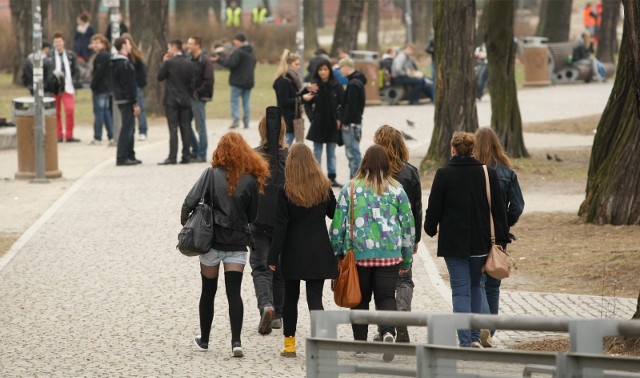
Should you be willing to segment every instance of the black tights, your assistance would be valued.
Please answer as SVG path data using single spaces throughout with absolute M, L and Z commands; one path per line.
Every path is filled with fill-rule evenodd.
M 231 325 L 232 339 L 232 343 L 240 340 L 243 321 L 243 313 L 244 311 L 241 293 L 242 272 L 228 271 L 225 275 L 226 294 L 229 305 L 229 316 Z M 213 278 L 207 278 L 201 275 L 202 281 L 202 290 L 199 305 L 199 311 L 201 334 L 201 338 L 202 342 L 208 343 L 214 314 L 214 301 L 217 290 L 217 277 Z
M 298 311 L 297 307 L 300 293 L 300 280 L 285 280 L 284 285 L 285 290 L 283 312 L 283 336 L 288 337 L 295 336 L 297 323 Z M 306 292 L 308 308 L 310 310 L 324 310 L 322 302 L 322 295 L 324 282 L 324 278 L 320 280 L 306 280 Z

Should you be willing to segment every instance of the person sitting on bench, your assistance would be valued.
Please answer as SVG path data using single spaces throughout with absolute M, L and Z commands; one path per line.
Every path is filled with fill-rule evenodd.
M 582 38 L 573 49 L 572 56 L 572 65 L 575 67 L 590 65 L 592 74 L 586 82 L 592 81 L 601 82 L 606 81 L 606 75 L 604 66 L 594 55 L 594 44 L 592 40 L 592 34 L 588 31 L 582 32 Z
M 414 45 L 408 42 L 405 47 L 393 60 L 391 69 L 394 85 L 410 86 L 412 89 L 410 96 L 410 105 L 418 105 L 420 101 L 418 101 L 422 94 L 429 98 L 433 101 L 433 84 L 425 78 L 423 73 L 417 69 L 417 66 L 411 57 L 414 52 Z

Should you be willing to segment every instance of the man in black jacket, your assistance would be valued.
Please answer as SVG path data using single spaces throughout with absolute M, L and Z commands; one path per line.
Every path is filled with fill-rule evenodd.
M 109 142 L 113 142 L 113 133 L 112 116 L 110 106 L 110 95 L 111 89 L 110 66 L 111 58 L 109 41 L 102 34 L 94 34 L 91 39 L 91 47 L 96 54 L 94 59 L 91 85 L 93 103 L 94 121 L 94 139 L 89 143 L 95 145 L 101 143 L 102 135 L 102 126 L 104 125 L 106 129 Z
M 177 133 L 178 127 L 180 130 L 180 134 L 182 142 L 182 157 L 181 164 L 186 164 L 190 162 L 190 117 L 192 96 L 195 89 L 195 85 L 197 66 L 190 61 L 182 52 L 182 41 L 178 40 L 171 40 L 168 45 L 167 52 L 163 58 L 164 63 L 159 72 L 157 78 L 160 81 L 166 80 L 164 103 L 170 133 L 169 148 L 169 156 L 162 162 L 158 165 L 167 165 L 176 164 L 178 146 Z
M 135 158 L 134 143 L 134 132 L 135 116 L 139 115 L 140 109 L 136 101 L 136 92 L 135 69 L 128 57 L 131 50 L 131 45 L 126 38 L 119 38 L 114 41 L 114 46 L 117 52 L 111 59 L 112 77 L 113 89 L 115 101 L 121 113 L 121 119 L 122 123 L 117 146 L 117 151 L 116 166 L 128 166 L 143 163 Z
M 244 128 L 249 128 L 250 112 L 250 96 L 251 90 L 254 86 L 254 74 L 256 63 L 256 58 L 252 46 L 246 42 L 246 38 L 244 34 L 237 34 L 234 38 L 232 42 L 235 48 L 228 57 L 222 58 L 214 57 L 212 60 L 217 62 L 230 70 L 229 83 L 231 87 L 231 110 L 232 122 L 231 129 L 239 127 L 240 118 L 239 113 L 239 98 L 242 97 L 243 107 L 244 113 L 243 118 Z
M 366 98 L 365 87 L 367 80 L 364 74 L 355 70 L 353 61 L 349 57 L 341 59 L 338 64 L 340 72 L 348 81 L 342 104 L 340 119 L 342 136 L 345 148 L 346 155 L 349 161 L 350 173 L 350 177 L 353 178 L 357 172 L 361 161 L 360 142 L 362 134 L 362 117 L 364 110 Z
M 187 50 L 189 51 L 191 60 L 197 67 L 195 86 L 191 106 L 198 135 L 197 139 L 194 132 L 190 127 L 192 154 L 198 162 L 207 162 L 207 149 L 208 145 L 206 123 L 206 113 L 205 108 L 206 102 L 211 101 L 213 96 L 214 75 L 213 64 L 201 47 L 201 37 L 193 36 L 187 40 Z

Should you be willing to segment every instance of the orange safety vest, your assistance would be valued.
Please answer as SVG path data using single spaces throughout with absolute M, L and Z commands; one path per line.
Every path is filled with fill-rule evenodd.
M 591 6 L 586 6 L 583 11 L 583 18 L 584 26 L 587 27 L 595 27 L 596 25 L 596 20 L 592 15 L 592 10 Z

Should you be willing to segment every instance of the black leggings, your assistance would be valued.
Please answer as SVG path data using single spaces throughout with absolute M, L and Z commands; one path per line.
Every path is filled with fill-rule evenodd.
M 229 316 L 231 325 L 232 339 L 232 343 L 240 340 L 243 321 L 243 311 L 244 311 L 241 293 L 242 272 L 228 271 L 225 275 L 226 294 L 229 305 Z M 201 334 L 201 338 L 202 342 L 208 343 L 214 314 L 214 301 L 217 290 L 217 278 L 207 278 L 201 275 L 202 281 L 202 290 L 199 305 L 199 311 Z
M 397 311 L 395 293 L 399 272 L 399 265 L 384 267 L 364 267 L 357 265 L 360 286 L 362 297 L 362 302 L 352 309 L 368 310 L 373 293 L 375 305 L 376 310 Z M 366 341 L 367 337 L 368 325 L 364 324 L 353 324 L 352 329 L 355 340 Z M 388 332 L 395 336 L 395 327 L 386 325 L 380 325 L 379 328 L 381 336 Z
M 283 324 L 283 333 L 285 337 L 295 336 L 298 314 L 298 302 L 300 294 L 300 280 L 284 280 L 284 287 Z M 322 296 L 324 279 L 318 280 L 306 280 L 306 291 L 308 310 L 324 310 L 322 302 Z

